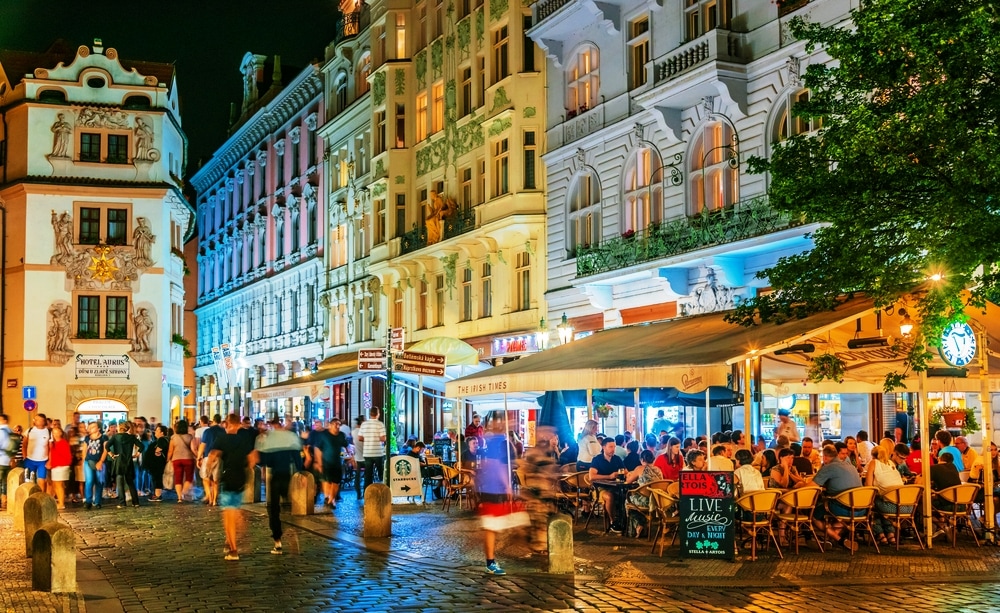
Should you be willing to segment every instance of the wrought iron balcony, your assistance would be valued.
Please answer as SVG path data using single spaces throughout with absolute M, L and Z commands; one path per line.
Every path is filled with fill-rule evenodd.
M 556 12 L 565 5 L 573 1 L 574 0 L 542 0 L 535 5 L 535 23 L 542 21 Z
M 474 207 L 459 207 L 457 212 L 446 218 L 442 240 L 446 240 L 466 233 L 476 228 L 476 216 Z M 426 226 L 415 227 L 402 235 L 400 249 L 402 254 L 413 252 L 427 246 L 427 233 Z
M 338 17 L 335 26 L 335 44 L 356 36 L 370 25 L 370 10 L 367 4 L 363 4 L 361 10 L 346 14 L 342 14 Z
M 777 211 L 770 206 L 765 195 L 739 202 L 732 207 L 701 214 L 690 218 L 683 218 L 649 226 L 643 231 L 607 240 L 596 246 L 585 246 L 578 248 L 576 256 L 577 277 L 584 277 L 621 269 L 645 262 L 717 245 L 735 242 L 767 234 L 803 223 L 801 219 L 794 219 L 786 213 Z

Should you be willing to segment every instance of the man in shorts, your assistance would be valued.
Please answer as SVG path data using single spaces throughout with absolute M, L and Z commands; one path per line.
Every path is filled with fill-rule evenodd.
M 46 491 L 46 481 L 48 474 L 47 464 L 49 460 L 52 442 L 51 433 L 47 425 L 47 419 L 44 414 L 38 413 L 34 417 L 32 426 L 28 430 L 23 438 L 22 444 L 23 448 L 24 466 L 26 473 L 26 478 L 34 478 L 42 492 Z
M 226 420 L 225 433 L 215 438 L 209 456 L 210 472 L 217 469 L 219 476 L 218 504 L 223 508 L 223 525 L 226 538 L 226 551 L 225 560 L 231 561 L 239 560 L 237 541 L 237 535 L 242 517 L 240 511 L 243 495 L 247 482 L 247 474 L 256 465 L 258 455 L 250 438 L 239 434 L 241 423 L 239 416 L 231 413 Z
M 204 485 L 206 503 L 212 506 L 218 506 L 218 478 L 217 465 L 214 465 L 215 470 L 211 470 L 214 466 L 205 460 L 213 448 L 215 439 L 227 432 L 221 425 L 221 415 L 215 414 L 213 418 L 213 424 L 203 432 L 196 456 L 196 460 Z
M 315 465 L 319 468 L 322 479 L 324 494 L 324 505 L 332 509 L 336 509 L 336 500 L 342 478 L 342 468 L 343 464 L 342 453 L 348 446 L 347 440 L 340 428 L 341 421 L 335 418 L 329 422 L 329 427 L 316 438 L 314 450 L 316 457 Z

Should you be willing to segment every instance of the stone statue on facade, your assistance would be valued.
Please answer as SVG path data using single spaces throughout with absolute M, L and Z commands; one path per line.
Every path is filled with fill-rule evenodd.
M 159 151 L 153 147 L 154 133 L 152 127 L 142 117 L 137 117 L 135 121 L 136 124 L 133 130 L 135 139 L 135 159 L 143 161 L 157 161 L 159 158 Z
M 70 344 L 71 313 L 69 304 L 58 302 L 51 305 L 48 312 L 47 349 L 48 359 L 52 363 L 65 364 L 74 354 L 74 350 Z
M 75 249 L 73 245 L 73 223 L 72 218 L 69 213 L 65 211 L 59 214 L 52 210 L 51 213 L 51 222 L 55 236 L 55 253 L 51 259 L 51 263 L 60 264 L 64 264 L 75 255 Z
M 72 127 L 69 123 L 65 121 L 65 115 L 58 112 L 56 122 L 50 127 L 53 134 L 53 147 L 50 157 L 65 158 L 69 158 L 69 148 L 72 132 Z
M 439 243 L 444 237 L 444 231 L 445 219 L 454 213 L 455 209 L 455 201 L 451 198 L 445 198 L 435 190 L 430 191 L 430 198 L 427 205 L 429 207 L 426 219 L 427 235 L 427 245 Z
M 151 266 L 153 262 L 152 257 L 152 246 L 156 239 L 151 230 L 148 220 L 144 217 L 137 217 L 137 226 L 133 232 L 133 244 L 135 251 L 135 265 L 141 268 L 145 268 Z
M 154 327 L 152 318 L 147 308 L 139 308 L 133 315 L 134 338 L 132 341 L 132 351 L 138 353 L 151 353 L 150 338 Z

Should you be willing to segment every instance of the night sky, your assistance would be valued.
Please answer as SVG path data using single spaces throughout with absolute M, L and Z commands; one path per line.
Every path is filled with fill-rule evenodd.
M 73 49 L 101 37 L 105 48 L 115 48 L 123 59 L 174 63 L 176 67 L 183 128 L 189 139 L 188 175 L 193 174 L 200 159 L 207 160 L 226 138 L 230 102 L 241 103 L 243 87 L 238 65 L 247 51 L 269 56 L 280 54 L 284 65 L 299 68 L 316 59 L 322 60 L 325 46 L 333 39 L 338 0 L 276 0 L 269 2 L 258 0 L 171 0 L 155 3 L 115 0 L 0 0 L 0 48 L 43 52 L 58 38 L 65 39 Z M 285 73 L 285 82 L 295 75 Z

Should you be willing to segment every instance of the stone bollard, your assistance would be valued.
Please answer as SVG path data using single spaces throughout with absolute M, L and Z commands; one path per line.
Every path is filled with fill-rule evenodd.
M 7 509 L 8 514 L 13 514 L 13 508 L 12 504 L 13 494 L 16 490 L 18 486 L 24 482 L 25 469 L 21 467 L 17 467 L 9 470 L 6 478 L 7 492 L 8 492 Z
M 35 532 L 32 546 L 34 554 L 32 558 L 32 590 L 56 593 L 71 593 L 76 591 L 76 558 L 75 535 L 68 525 L 50 521 Z
M 364 490 L 364 510 L 363 537 L 383 538 L 391 536 L 392 504 L 392 497 L 390 488 L 383 483 L 373 483 Z
M 565 514 L 557 514 L 550 519 L 548 525 L 548 572 L 554 574 L 573 574 L 575 569 L 574 562 L 574 547 L 572 518 Z
M 14 493 L 13 502 L 14 530 L 24 530 L 24 525 L 23 506 L 28 497 L 33 494 L 42 491 L 35 482 L 28 482 L 18 486 Z M 11 504 L 9 499 L 9 505 Z
M 316 490 L 316 484 L 312 473 L 305 471 L 300 471 L 292 475 L 289 487 L 289 498 L 291 502 L 291 514 L 294 516 L 301 516 L 314 514 L 315 510 Z
M 23 516 L 26 552 L 26 557 L 33 557 L 33 539 L 36 532 L 43 526 L 58 520 L 58 513 L 55 498 L 41 491 L 28 496 L 23 505 Z
M 261 467 L 255 466 L 253 470 L 247 470 L 247 482 L 243 492 L 243 504 L 249 504 L 261 502 L 260 492 L 261 490 Z

